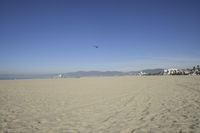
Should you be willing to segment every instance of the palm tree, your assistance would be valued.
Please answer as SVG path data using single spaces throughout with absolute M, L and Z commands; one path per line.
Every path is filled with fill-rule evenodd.
M 196 69 L 195 65 L 192 69 L 192 73 L 195 74 L 197 73 L 195 71 Z
M 197 66 L 197 70 L 200 71 L 200 68 L 198 64 Z
M 196 71 L 197 75 L 200 75 L 200 68 L 198 64 L 197 66 L 197 73 Z
M 195 71 L 196 70 L 195 65 L 192 70 Z

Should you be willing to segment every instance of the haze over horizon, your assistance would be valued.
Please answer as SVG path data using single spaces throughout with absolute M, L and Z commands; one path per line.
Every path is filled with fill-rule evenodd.
M 196 0 L 162 0 L 153 0 L 117 1 L 111 0 L 107 1 L 93 0 L 87 0 L 83 1 L 79 0 L 70 1 L 58 0 L 41 1 L 37 0 L 16 0 L 0 0 L 0 74 L 23 73 L 55 73 L 68 72 L 82 70 L 95 70 L 106 71 L 110 70 L 125 71 L 133 71 L 152 68 L 168 68 L 170 67 L 185 68 L 200 64 L 200 8 L 200 1 Z M 99 48 L 93 48 L 94 44 Z

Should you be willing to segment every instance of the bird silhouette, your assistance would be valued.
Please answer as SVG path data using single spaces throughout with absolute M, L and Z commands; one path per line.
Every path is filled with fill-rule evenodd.
M 97 45 L 93 45 L 94 48 L 99 48 L 99 46 Z

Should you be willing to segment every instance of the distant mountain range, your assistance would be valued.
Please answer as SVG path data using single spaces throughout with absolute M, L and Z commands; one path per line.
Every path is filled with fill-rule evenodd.
M 141 71 L 150 75 L 153 75 L 161 73 L 165 70 L 160 68 L 158 69 L 147 69 L 139 71 L 132 71 L 127 72 L 115 71 L 80 71 L 74 72 L 62 73 L 63 77 L 67 78 L 72 77 L 86 77 L 103 76 L 119 76 L 134 75 L 138 75 L 139 72 L 141 72 Z M 56 78 L 58 74 L 58 73 L 54 74 L 0 74 L 0 80 L 7 80 L 24 79 L 45 79 Z
M 74 72 L 64 73 L 64 77 L 83 77 L 98 76 L 118 76 L 133 75 L 138 75 L 139 72 L 142 72 L 140 71 L 131 71 L 127 72 L 115 71 L 76 71 L 78 72 Z M 157 69 L 147 69 L 141 71 L 144 72 L 151 75 L 152 73 L 152 75 L 155 74 L 161 73 L 165 70 L 164 69 L 160 69 L 161 68 Z

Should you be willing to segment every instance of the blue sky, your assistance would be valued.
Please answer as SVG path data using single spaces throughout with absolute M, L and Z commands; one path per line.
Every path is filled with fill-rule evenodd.
M 123 0 L 119 1 L 115 0 L 65 0 L 53 0 L 55 1 L 45 0 L 40 1 L 38 0 L 0 0 L 0 73 L 44 73 L 67 72 L 81 70 L 118 70 L 122 71 L 137 70 L 148 68 L 161 68 L 176 67 L 181 68 L 190 67 L 194 65 L 200 64 L 200 1 L 196 0 L 135 0 L 129 1 Z M 94 48 L 93 45 L 99 45 L 98 49 Z

